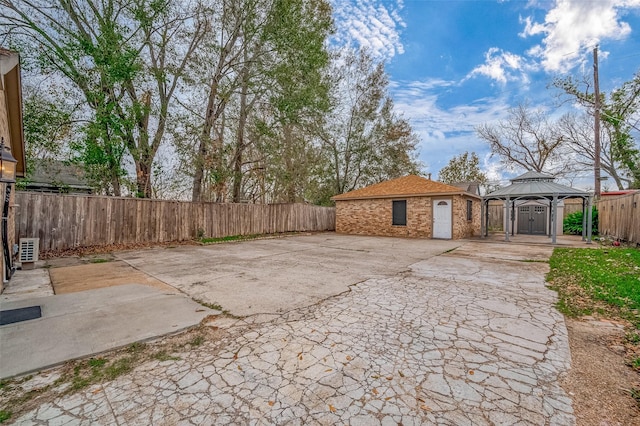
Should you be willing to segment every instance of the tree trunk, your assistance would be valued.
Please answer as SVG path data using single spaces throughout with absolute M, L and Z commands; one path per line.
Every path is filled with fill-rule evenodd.
M 246 63 L 246 53 L 245 56 L 245 64 L 242 70 L 242 85 L 240 97 L 240 105 L 239 118 L 235 151 L 233 169 L 233 188 L 232 201 L 238 204 L 241 200 L 241 188 L 243 175 L 242 170 L 243 154 L 245 146 L 244 140 L 248 111 L 247 103 L 248 81 L 248 71 Z

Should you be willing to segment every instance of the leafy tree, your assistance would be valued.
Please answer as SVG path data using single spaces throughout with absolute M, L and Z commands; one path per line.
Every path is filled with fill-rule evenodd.
M 581 114 L 569 113 L 563 116 L 559 121 L 560 130 L 567 142 L 567 147 L 571 155 L 567 157 L 567 161 L 574 165 L 579 170 L 588 171 L 592 171 L 595 159 L 594 121 L 592 116 L 585 113 Z M 600 130 L 601 156 L 600 154 L 601 167 L 613 180 L 618 189 L 623 189 L 631 184 L 632 180 L 628 173 L 617 159 L 615 144 L 610 143 L 616 137 L 612 133 L 612 129 L 608 126 L 601 126 Z
M 66 157 L 68 153 L 68 147 L 66 143 L 74 138 L 75 125 L 73 117 L 76 107 L 65 102 L 53 102 L 48 94 L 41 93 L 25 86 L 24 90 L 23 123 L 27 164 L 27 172 L 31 171 L 34 160 L 58 159 Z
M 316 124 L 316 129 L 326 163 L 323 173 L 326 178 L 325 183 L 331 190 L 325 191 L 336 195 L 364 186 L 418 171 L 419 167 L 415 154 L 418 140 L 407 121 L 393 111 L 393 103 L 388 93 L 388 78 L 382 63 L 376 63 L 365 51 L 355 52 L 347 48 L 335 57 L 329 70 L 331 85 L 332 110 L 321 122 Z
M 480 170 L 479 163 L 479 156 L 474 152 L 469 153 L 465 151 L 464 153 L 453 157 L 446 166 L 441 169 L 438 176 L 439 181 L 449 184 L 460 182 L 477 182 L 484 185 L 488 180 L 485 174 Z
M 620 190 L 626 184 L 632 187 L 640 187 L 640 150 L 632 134 L 633 130 L 639 130 L 635 125 L 640 119 L 639 115 L 640 105 L 640 71 L 634 77 L 609 93 L 601 92 L 600 107 L 601 124 L 605 127 L 607 140 L 602 145 L 602 157 L 609 156 L 609 163 L 602 168 L 613 177 Z M 591 80 L 585 77 L 581 80 L 571 77 L 555 79 L 552 85 L 560 90 L 571 100 L 576 102 L 586 108 L 589 114 L 593 115 L 595 111 L 595 96 L 591 89 Z M 583 151 L 584 146 L 579 146 L 578 151 L 589 158 L 594 158 L 594 145 Z
M 511 168 L 515 166 L 539 172 L 545 172 L 557 175 L 568 171 L 562 161 L 562 154 L 565 147 L 565 141 L 563 135 L 558 131 L 557 124 L 549 120 L 545 113 L 539 110 L 533 110 L 524 103 L 514 108 L 510 109 L 508 118 L 495 124 L 484 124 L 476 128 L 477 135 L 489 144 L 492 154 L 497 155 L 505 166 Z
M 83 139 L 74 145 L 80 160 L 96 178 L 100 178 L 106 193 L 120 195 L 121 181 L 125 173 L 123 161 L 127 152 L 132 159 L 136 170 L 136 191 L 139 196 L 150 197 L 152 165 L 165 131 L 169 106 L 188 60 L 200 40 L 205 29 L 197 9 L 190 11 L 183 9 L 184 4 L 171 0 L 92 0 L 80 2 L 33 0 L 0 0 L 0 20 L 11 36 L 27 47 L 26 53 L 39 65 L 41 73 L 64 76 L 82 93 L 89 109 Z M 177 41 L 183 42 L 181 50 L 172 48 Z

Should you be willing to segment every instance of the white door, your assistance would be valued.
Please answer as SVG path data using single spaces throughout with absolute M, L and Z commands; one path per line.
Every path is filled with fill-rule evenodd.
M 451 200 L 439 200 L 437 199 L 433 201 L 433 238 L 446 239 L 451 239 L 452 235 L 452 217 Z

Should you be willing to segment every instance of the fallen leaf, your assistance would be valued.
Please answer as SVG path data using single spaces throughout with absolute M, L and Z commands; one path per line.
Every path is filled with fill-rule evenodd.
M 351 356 L 347 355 L 346 357 L 347 361 L 351 361 L 353 358 Z
M 474 371 L 473 370 L 469 370 L 469 375 L 474 375 Z
M 428 406 L 424 404 L 423 404 L 419 407 L 423 410 L 427 411 L 431 411 L 431 408 Z
M 242 367 L 238 365 L 237 368 L 238 370 L 242 371 Z
M 335 410 L 337 409 L 333 406 L 329 404 L 329 406 L 328 406 L 330 411 L 333 412 L 337 411 Z
M 268 401 L 268 405 L 271 406 L 272 406 L 276 403 L 273 401 Z
M 375 375 L 370 376 L 374 379 L 377 379 L 381 376 Z
M 425 400 L 421 398 L 417 398 L 417 400 L 424 403 L 425 401 Z
M 385 400 L 388 401 L 393 398 L 391 397 L 386 397 Z
M 92 394 L 96 394 L 102 391 L 102 389 L 98 388 L 100 389 L 97 389 L 93 391 L 92 390 Z
M 330 368 L 326 370 L 324 371 L 326 372 L 330 372 L 334 370 Z
M 233 357 L 234 360 L 237 360 L 238 358 L 238 353 L 236 352 Z
M 388 380 L 392 380 L 393 378 L 393 376 L 387 376 L 386 379 Z
M 405 376 L 402 371 L 399 371 L 399 376 L 401 377 L 405 377 Z
M 379 393 L 375 387 L 374 389 L 373 387 L 372 392 L 374 395 L 378 395 Z

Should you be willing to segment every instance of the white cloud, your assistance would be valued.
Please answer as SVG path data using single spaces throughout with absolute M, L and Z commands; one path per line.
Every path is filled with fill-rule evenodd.
M 518 81 L 524 84 L 529 84 L 529 79 L 527 72 L 535 70 L 535 66 L 519 55 L 495 47 L 491 47 L 485 54 L 485 62 L 475 68 L 467 75 L 467 79 L 479 76 L 484 76 L 494 80 L 503 85 L 510 81 Z
M 542 67 L 549 72 L 566 72 L 583 62 L 585 57 L 584 53 L 606 38 L 617 40 L 627 38 L 631 32 L 631 27 L 621 19 L 625 9 L 636 8 L 640 7 L 640 0 L 597 0 L 593 1 L 577 0 L 556 0 L 555 6 L 548 11 L 543 22 L 535 22 L 530 16 L 521 20 L 525 27 L 520 36 L 525 37 L 543 35 L 542 42 L 530 49 L 527 53 L 540 59 Z
M 509 106 L 505 98 L 494 98 L 480 99 L 468 105 L 457 105 L 450 108 L 444 108 L 440 106 L 437 92 L 441 92 L 450 87 L 460 85 L 456 82 L 439 79 L 429 79 L 420 81 L 406 82 L 391 82 L 391 90 L 394 99 L 395 109 L 408 119 L 420 140 L 420 157 L 422 161 L 428 164 L 431 172 L 436 176 L 440 168 L 446 165 L 451 158 L 466 151 L 474 151 L 482 156 L 488 151 L 488 146 L 476 136 L 475 129 L 478 125 L 488 122 L 495 122 L 506 117 Z
M 404 53 L 404 48 L 400 39 L 400 30 L 406 26 L 399 13 L 404 4 L 399 0 L 392 6 L 387 1 L 377 0 L 357 0 L 353 1 L 333 0 L 334 16 L 337 31 L 332 40 L 339 45 L 367 48 L 376 59 L 389 59 L 396 55 Z

